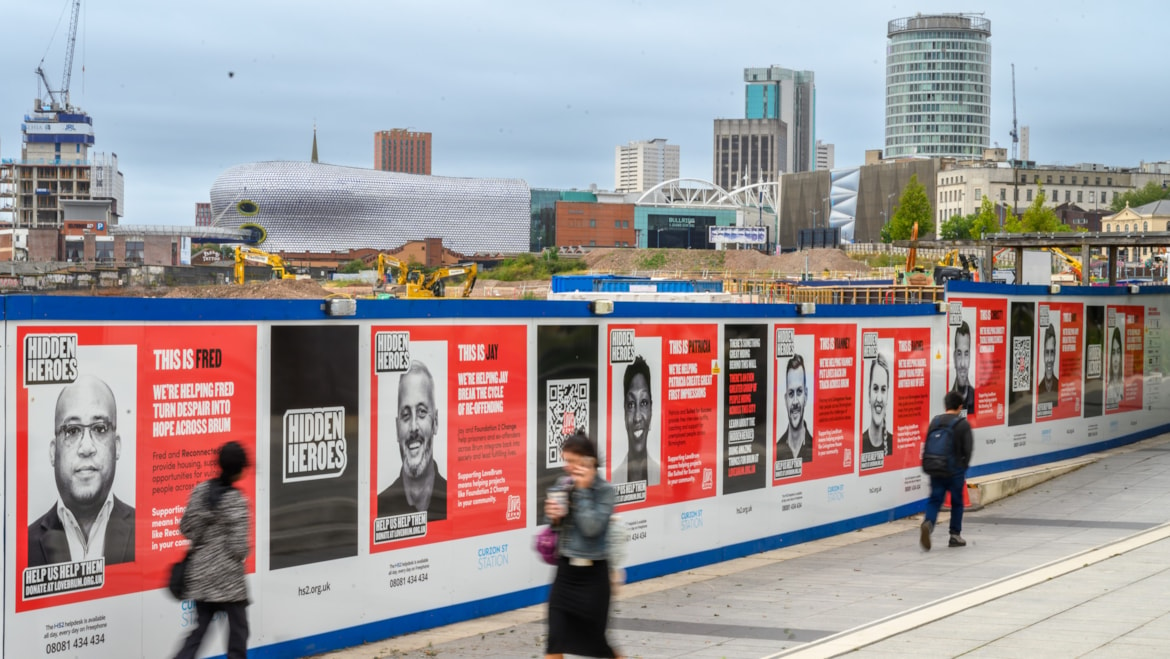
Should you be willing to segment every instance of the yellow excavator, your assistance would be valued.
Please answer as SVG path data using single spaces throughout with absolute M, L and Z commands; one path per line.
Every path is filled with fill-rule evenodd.
M 976 257 L 963 254 L 958 249 L 948 251 L 934 268 L 933 277 L 935 285 L 942 285 L 949 280 L 964 280 L 969 281 L 977 278 L 978 272 L 978 262 Z
M 385 254 L 379 253 L 377 257 L 375 290 L 383 290 L 390 281 L 386 277 L 388 269 L 396 270 L 397 274 L 394 278 L 393 283 L 399 286 L 404 286 L 407 284 L 408 276 L 412 274 L 417 275 L 421 280 L 421 274 L 416 271 L 410 271 L 408 265 L 393 257 Z
M 298 279 L 296 275 L 287 271 L 286 264 L 280 256 L 256 248 L 244 246 L 236 246 L 234 256 L 234 272 L 236 284 L 245 284 L 245 267 L 247 263 L 255 263 L 271 266 L 273 279 L 290 280 Z
M 1080 260 L 1070 255 L 1058 247 L 1053 247 L 1049 248 L 1043 248 L 1057 256 L 1067 267 L 1075 277 L 1074 281 L 1068 282 L 1067 278 L 1065 283 L 1080 284 L 1082 280 L 1082 265 Z
M 417 283 L 411 281 L 408 273 L 406 298 L 445 298 L 446 288 L 445 280 L 453 277 L 466 276 L 463 285 L 460 295 L 461 298 L 469 298 L 477 280 L 478 266 L 473 262 L 440 267 Z

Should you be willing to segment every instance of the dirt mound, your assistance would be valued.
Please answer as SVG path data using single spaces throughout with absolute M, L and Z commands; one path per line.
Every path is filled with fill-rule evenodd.
M 309 280 L 272 280 L 261 282 L 252 282 L 241 285 L 217 285 L 180 287 L 169 290 L 161 297 L 174 298 L 221 299 L 323 299 L 332 293 L 316 282 Z
M 706 271 L 711 273 L 771 276 L 800 275 L 807 268 L 809 273 L 820 275 L 827 270 L 833 273 L 864 274 L 870 272 L 867 265 L 851 258 L 842 251 L 835 249 L 815 249 L 772 256 L 755 250 L 734 250 L 718 251 L 671 249 L 643 250 L 603 248 L 592 251 L 582 259 L 593 271 L 623 274 L 644 273 L 651 271 L 695 273 Z

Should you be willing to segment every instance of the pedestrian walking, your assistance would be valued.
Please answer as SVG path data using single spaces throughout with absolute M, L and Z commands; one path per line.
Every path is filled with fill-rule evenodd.
M 961 535 L 967 470 L 973 453 L 973 438 L 971 426 L 963 414 L 965 403 L 964 395 L 952 389 L 944 397 L 945 412 L 935 417 L 929 426 L 928 435 L 937 428 L 949 427 L 953 438 L 954 469 L 950 475 L 930 475 L 931 489 L 925 512 L 925 518 L 920 529 L 920 543 L 923 549 L 929 551 L 931 547 L 931 535 L 946 494 L 950 493 L 951 507 L 949 526 L 949 547 L 961 547 L 967 544 Z
M 180 530 L 190 541 L 191 551 L 187 572 L 185 597 L 195 600 L 197 625 L 187 637 L 175 659 L 194 659 L 214 614 L 222 610 L 226 615 L 228 624 L 227 659 L 238 659 L 247 657 L 248 622 L 246 611 L 248 600 L 243 563 L 250 551 L 249 535 L 250 519 L 247 499 L 234 485 L 249 463 L 242 445 L 234 441 L 223 444 L 218 453 L 220 476 L 195 486 L 180 524 Z
M 596 447 L 586 434 L 579 432 L 563 440 L 562 451 L 567 475 L 551 490 L 545 504 L 545 516 L 558 532 L 559 557 L 549 599 L 546 659 L 559 659 L 566 653 L 591 657 L 620 657 L 607 641 L 606 632 L 612 592 L 611 587 L 607 535 L 615 499 L 614 488 L 599 475 Z

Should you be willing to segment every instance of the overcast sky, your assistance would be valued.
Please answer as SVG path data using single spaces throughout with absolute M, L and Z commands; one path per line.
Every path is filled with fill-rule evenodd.
M 612 189 L 615 145 L 659 136 L 681 146 L 682 176 L 711 179 L 712 119 L 743 117 L 743 68 L 776 65 L 816 72 L 816 138 L 836 145 L 836 167 L 862 164 L 865 150 L 883 146 L 886 22 L 920 12 L 982 11 L 992 27 L 992 141 L 1010 148 L 1011 64 L 1015 62 L 1019 123 L 1031 126 L 1031 158 L 1044 164 L 1091 162 L 1120 166 L 1170 159 L 1169 100 L 1165 43 L 1170 7 L 1164 0 L 1115 4 L 1095 0 L 890 3 L 842 1 L 562 1 L 216 0 L 176 3 L 153 0 L 83 0 L 71 92 L 72 102 L 93 116 L 97 152 L 116 152 L 126 182 L 124 224 L 192 224 L 195 202 L 207 200 L 215 177 L 234 164 L 275 159 L 309 160 L 314 122 L 322 162 L 372 168 L 374 131 L 398 127 L 433 133 L 433 175 L 523 178 L 531 187 Z M 20 158 L 20 123 L 37 94 L 36 68 L 41 59 L 54 86 L 62 79 L 70 0 L 4 1 L 0 62 L 0 158 Z

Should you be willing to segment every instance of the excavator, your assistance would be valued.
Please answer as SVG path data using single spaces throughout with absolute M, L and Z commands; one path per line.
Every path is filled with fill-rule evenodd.
M 469 298 L 477 280 L 478 266 L 473 262 L 467 262 L 439 268 L 425 277 L 420 284 L 411 283 L 408 274 L 407 289 L 407 298 L 445 298 L 446 279 L 461 276 L 466 276 L 460 295 L 461 298 Z
M 412 276 L 421 281 L 421 273 L 417 271 L 410 271 L 408 265 L 393 257 L 385 254 L 379 253 L 377 257 L 375 290 L 384 290 L 389 281 L 386 276 L 388 269 L 392 268 L 398 272 L 393 283 L 399 286 L 405 286 L 408 282 L 408 277 Z
M 1066 277 L 1066 283 L 1077 284 L 1081 283 L 1082 279 L 1082 265 L 1080 260 L 1074 257 L 1057 247 L 1042 248 L 1056 255 L 1066 265 L 1068 269 L 1075 277 L 1071 282 L 1067 282 L 1067 274 Z
M 234 272 L 236 283 L 241 284 L 245 283 L 245 266 L 248 262 L 269 265 L 272 269 L 273 279 L 290 280 L 298 279 L 296 275 L 287 271 L 286 264 L 280 256 L 263 251 L 256 248 L 244 246 L 236 246 L 234 257 Z
M 978 262 L 976 257 L 963 254 L 956 249 L 948 252 L 937 264 L 933 272 L 933 278 L 935 285 L 941 285 L 950 280 L 962 280 L 969 281 L 975 279 L 978 272 Z

